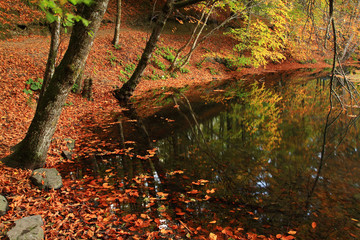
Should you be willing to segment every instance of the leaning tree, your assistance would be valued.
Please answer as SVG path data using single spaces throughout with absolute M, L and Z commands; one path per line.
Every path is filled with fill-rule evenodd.
M 79 15 L 83 18 L 88 20 L 89 24 L 85 24 L 81 21 L 76 22 L 73 28 L 69 43 L 68 48 L 64 56 L 47 85 L 42 97 L 39 100 L 34 117 L 25 137 L 15 148 L 14 153 L 0 160 L 8 166 L 32 169 L 44 166 L 52 137 L 55 131 L 58 120 L 67 97 L 70 92 L 76 78 L 84 67 L 88 55 L 108 4 L 109 0 L 97 0 L 87 4 L 81 4 L 78 8 Z
M 182 0 L 178 1 L 172 0 L 167 0 L 160 13 L 156 21 L 149 39 L 138 64 L 129 80 L 119 89 L 114 90 L 114 94 L 115 98 L 119 100 L 120 103 L 128 103 L 129 98 L 132 96 L 135 89 L 139 83 L 143 73 L 155 48 L 167 20 L 174 10 L 186 7 L 190 5 L 204 1 L 206 0 Z

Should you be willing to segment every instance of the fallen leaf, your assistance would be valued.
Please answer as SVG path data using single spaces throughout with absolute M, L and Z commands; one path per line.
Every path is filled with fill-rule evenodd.
M 209 235 L 209 239 L 212 240 L 217 240 L 217 235 L 213 233 L 210 233 Z
M 317 225 L 316 222 L 312 222 L 312 224 L 311 224 L 313 229 L 315 229 Z

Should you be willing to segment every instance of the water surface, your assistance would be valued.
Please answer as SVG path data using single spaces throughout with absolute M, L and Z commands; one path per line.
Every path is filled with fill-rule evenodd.
M 160 228 L 167 229 L 170 223 L 182 226 L 184 238 L 187 234 L 196 239 L 196 234 L 217 232 L 219 237 L 225 239 L 234 239 L 248 231 L 257 235 L 274 236 L 278 234 L 288 235 L 289 231 L 298 239 L 360 239 L 360 176 L 359 129 L 357 121 L 357 107 L 349 108 L 345 111 L 334 101 L 330 115 L 328 78 L 318 78 L 313 80 L 287 79 L 276 81 L 266 87 L 259 82 L 250 86 L 241 81 L 234 81 L 217 89 L 213 89 L 196 101 L 188 102 L 182 93 L 170 94 L 165 102 L 171 106 L 150 117 L 142 118 L 130 111 L 128 115 L 137 119 L 130 132 L 122 130 L 130 128 L 123 124 L 120 129 L 123 133 L 121 139 L 123 147 L 132 145 L 125 154 L 112 159 L 119 173 L 117 182 L 132 178 L 139 194 L 135 201 L 122 204 L 122 210 L 132 213 L 146 212 L 160 219 Z

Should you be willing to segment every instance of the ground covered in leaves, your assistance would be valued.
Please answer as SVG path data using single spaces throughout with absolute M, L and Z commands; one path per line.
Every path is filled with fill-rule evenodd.
M 172 239 L 186 238 L 193 239 L 293 239 L 296 232 L 290 229 L 285 235 L 275 233 L 269 236 L 259 236 L 253 231 L 246 232 L 241 227 L 217 226 L 216 221 L 208 222 L 211 226 L 205 229 L 200 226 L 195 226 L 181 218 L 175 221 L 165 210 L 161 204 L 156 206 L 157 216 L 150 212 L 128 213 L 120 206 L 125 203 L 132 204 L 139 196 L 138 186 L 146 180 L 146 176 L 138 176 L 120 183 L 111 183 L 110 179 L 116 174 L 113 168 L 105 169 L 106 175 L 94 176 L 85 171 L 80 179 L 71 174 L 77 162 L 60 157 L 62 151 L 67 149 L 69 139 L 75 140 L 75 158 L 83 159 L 91 155 L 113 155 L 125 152 L 111 138 L 104 140 L 95 129 L 100 129 L 105 136 L 123 110 L 112 95 L 112 90 L 122 85 L 122 81 L 130 74 L 136 64 L 149 36 L 149 31 L 144 27 L 134 28 L 129 24 L 123 24 L 120 44 L 116 49 L 111 43 L 114 24 L 108 23 L 101 28 L 89 56 L 83 78 L 93 78 L 93 101 L 82 98 L 81 95 L 72 93 L 63 109 L 48 155 L 46 167 L 55 167 L 63 174 L 64 186 L 59 190 L 44 191 L 36 189 L 28 179 L 32 171 L 8 168 L 0 164 L 0 191 L 9 201 L 10 209 L 7 214 L 1 217 L 0 236 L 4 236 L 15 220 L 30 215 L 40 214 L 45 222 L 44 228 L 46 239 L 153 239 L 157 238 Z M 24 92 L 29 86 L 25 83 L 30 79 L 42 78 L 45 66 L 50 39 L 49 35 L 39 35 L 31 34 L 0 41 L 0 139 L 0 158 L 10 154 L 10 147 L 18 143 L 25 135 L 33 116 L 36 107 L 37 93 L 31 95 Z M 185 89 L 190 92 L 200 86 L 206 86 L 212 82 L 219 83 L 223 80 L 255 73 L 303 67 L 301 64 L 293 62 L 268 66 L 260 69 L 244 69 L 240 71 L 231 71 L 217 62 L 203 60 L 217 54 L 224 55 L 232 50 L 233 40 L 219 34 L 206 41 L 195 53 L 185 72 L 170 76 L 163 69 L 163 65 L 168 66 L 169 62 L 160 55 L 165 48 L 178 49 L 187 39 L 187 35 L 170 31 L 162 36 L 155 58 L 146 70 L 144 78 L 135 93 L 135 103 L 145 103 L 138 110 L 144 116 L 152 114 L 159 110 L 159 104 L 150 105 L 158 100 L 160 95 L 172 88 Z M 1 26 L 10 24 L 11 20 L 27 24 L 31 20 L 42 18 L 29 10 L 28 14 L 1 16 Z M 67 45 L 68 35 L 63 35 L 59 54 L 64 54 Z M 185 214 L 181 209 L 175 210 L 175 215 L 180 217 Z M 168 193 L 158 193 L 157 198 L 166 199 Z M 198 198 L 211 198 L 211 191 Z M 133 8 L 129 7 L 124 17 L 129 17 Z M 156 204 L 154 199 L 148 202 L 150 208 Z M 1 1 L 0 8 L 10 8 Z M 322 64 L 318 63 L 311 66 L 315 68 Z M 165 220 L 167 228 L 161 227 Z M 198 192 L 188 192 L 189 196 Z M 13 12 L 20 11 L 15 9 L 11 6 Z M 106 19 L 112 19 L 111 13 Z

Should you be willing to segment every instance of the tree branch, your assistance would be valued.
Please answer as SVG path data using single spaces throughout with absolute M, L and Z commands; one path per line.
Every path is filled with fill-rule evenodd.
M 204 1 L 205 0 L 182 0 L 184 1 L 176 2 L 174 4 L 174 8 L 177 9 L 181 8 L 194 4 Z

